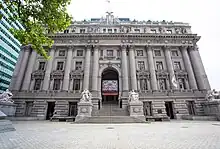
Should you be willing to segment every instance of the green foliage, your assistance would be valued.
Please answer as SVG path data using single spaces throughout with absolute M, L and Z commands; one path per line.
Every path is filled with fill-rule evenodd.
M 47 32 L 54 34 L 60 31 L 64 30 L 70 25 L 72 18 L 67 12 L 67 6 L 70 4 L 71 0 L 3 0 L 3 3 L 0 1 L 0 9 L 7 9 L 11 12 L 13 12 L 13 16 L 10 17 L 10 20 L 13 21 L 17 20 L 24 26 L 25 30 L 19 29 L 11 29 L 12 34 L 17 38 L 22 45 L 26 45 L 30 44 L 35 51 L 39 54 L 43 56 L 45 59 L 49 59 L 48 53 L 48 49 L 53 45 L 53 40 L 47 36 Z M 6 7 L 2 4 L 5 3 Z

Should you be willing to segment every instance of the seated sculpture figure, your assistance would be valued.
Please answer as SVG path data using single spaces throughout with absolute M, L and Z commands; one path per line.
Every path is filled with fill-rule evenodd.
M 0 95 L 0 102 L 9 103 L 13 103 L 15 102 L 11 99 L 13 95 L 8 89 L 1 94 Z
M 137 93 L 133 90 L 129 92 L 129 102 L 135 102 L 139 101 L 139 94 Z
M 206 95 L 206 99 L 209 100 L 220 100 L 220 93 L 218 92 L 214 89 L 213 90 L 209 90 Z
M 89 91 L 89 90 L 85 89 L 82 93 L 81 96 L 81 100 L 79 101 L 84 102 L 91 102 L 91 99 L 92 95 Z

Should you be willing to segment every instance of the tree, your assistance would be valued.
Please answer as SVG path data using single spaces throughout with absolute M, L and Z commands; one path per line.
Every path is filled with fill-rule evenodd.
M 67 12 L 67 6 L 70 4 L 71 0 L 3 0 L 3 2 L 0 1 L 0 9 L 12 12 L 9 20 L 13 22 L 17 20 L 21 23 L 24 29 L 18 29 L 12 28 L 10 31 L 19 42 L 23 45 L 31 45 L 35 51 L 46 59 L 49 59 L 48 53 L 48 49 L 53 45 L 54 41 L 49 37 L 47 35 L 48 32 L 54 34 L 60 31 L 64 30 L 70 25 L 72 18 Z

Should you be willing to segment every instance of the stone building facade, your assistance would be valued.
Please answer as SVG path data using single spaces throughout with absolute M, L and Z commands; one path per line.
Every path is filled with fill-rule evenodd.
M 55 110 L 57 115 L 64 116 L 76 116 L 77 103 L 84 89 L 88 89 L 92 94 L 93 109 L 96 110 L 102 109 L 104 104 L 113 101 L 122 109 L 126 109 L 128 102 L 128 91 L 133 90 L 138 92 L 140 96 L 140 100 L 144 102 L 144 112 L 146 116 L 153 117 L 168 116 L 171 118 L 181 118 L 182 115 L 203 115 L 204 113 L 201 104 L 205 99 L 206 91 L 210 89 L 209 83 L 199 52 L 197 43 L 201 37 L 196 34 L 192 33 L 190 25 L 186 23 L 161 21 L 132 21 L 128 18 L 117 18 L 111 13 L 107 13 L 106 17 L 102 18 L 95 18 L 88 21 L 74 21 L 69 28 L 62 33 L 48 36 L 53 38 L 55 42 L 53 46 L 49 51 L 51 59 L 46 61 L 28 46 L 22 49 L 13 77 L 17 79 L 11 83 L 10 89 L 14 92 L 14 100 L 17 105 L 16 116 L 27 116 L 38 117 L 42 119 L 47 119 Z

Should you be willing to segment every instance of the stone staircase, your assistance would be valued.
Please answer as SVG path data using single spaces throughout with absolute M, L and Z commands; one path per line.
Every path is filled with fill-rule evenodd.
M 132 117 L 129 116 L 129 113 L 127 109 L 124 109 L 120 108 L 118 104 L 103 104 L 102 108 L 99 110 L 93 110 L 92 113 L 92 117 L 82 120 L 76 123 L 146 123 L 148 122 Z

